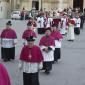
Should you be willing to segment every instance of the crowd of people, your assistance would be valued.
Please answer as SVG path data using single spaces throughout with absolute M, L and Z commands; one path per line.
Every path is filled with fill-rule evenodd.
M 24 31 L 22 35 L 23 45 L 20 56 L 19 61 L 19 69 L 23 71 L 23 85 L 40 85 L 39 82 L 39 71 L 43 69 L 46 75 L 49 75 L 52 70 L 52 66 L 61 59 L 61 54 L 62 40 L 64 37 L 62 36 L 66 36 L 66 39 L 73 42 L 75 39 L 75 34 L 78 35 L 80 35 L 80 29 L 83 29 L 84 19 L 84 14 L 82 14 L 77 8 L 75 11 L 70 8 L 68 9 L 63 9 L 65 10 L 58 12 L 60 11 L 46 12 L 38 12 L 40 13 L 36 16 L 35 20 L 31 17 L 29 17 L 27 25 L 27 29 Z M 11 27 L 12 24 L 11 21 L 8 21 L 6 24 L 6 29 L 3 30 L 0 36 L 1 40 L 1 59 L 5 62 L 7 62 L 11 60 L 11 59 L 14 60 L 15 58 L 15 46 L 17 43 L 17 34 Z M 10 82 L 10 78 L 9 80 L 7 72 L 6 70 L 2 64 L 0 64 L 0 85 L 11 85 Z M 34 41 L 38 38 L 38 35 L 42 35 L 42 36 L 39 42 L 39 45 L 35 45 Z M 3 81 L 6 80 L 7 80 L 7 83 Z M 37 29 L 37 34 L 36 32 Z M 6 74 L 6 78 L 5 76 Z

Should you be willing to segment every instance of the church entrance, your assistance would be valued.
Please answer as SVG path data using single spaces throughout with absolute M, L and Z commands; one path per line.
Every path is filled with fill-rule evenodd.
M 39 10 L 39 1 L 32 1 L 32 8 L 36 8 L 34 9 Z
M 80 8 L 81 10 L 82 12 L 83 10 L 83 6 L 84 0 L 73 0 L 73 8 Z

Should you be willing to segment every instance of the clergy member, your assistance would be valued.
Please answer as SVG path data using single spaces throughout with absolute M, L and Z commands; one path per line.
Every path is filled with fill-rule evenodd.
M 0 63 L 0 85 L 11 85 L 9 76 L 7 71 L 5 67 Z
M 48 74 L 49 74 L 52 69 L 52 64 L 54 60 L 54 56 L 55 44 L 53 37 L 51 35 L 51 31 L 48 27 L 48 29 L 46 29 L 45 34 L 41 39 L 39 44 L 41 48 L 42 53 L 44 58 L 43 69 L 44 71 L 45 69 L 45 73 Z
M 23 70 L 23 85 L 39 85 L 39 69 L 43 69 L 42 68 L 43 57 L 41 51 L 39 47 L 35 45 L 34 44 L 35 39 L 33 39 L 33 36 L 31 36 L 27 38 L 27 40 L 28 44 L 23 47 L 21 52 L 20 59 L 19 68 Z
M 10 61 L 10 59 L 15 59 L 15 46 L 17 42 L 17 37 L 16 33 L 11 27 L 12 23 L 11 25 L 11 21 L 8 21 L 6 24 L 6 29 L 3 30 L 0 37 L 1 37 L 1 55 L 3 60 L 6 61 Z
M 69 21 L 68 19 L 68 23 L 67 36 L 67 40 L 70 41 L 74 41 L 75 37 L 74 32 L 75 21 L 73 17 L 74 16 L 70 16 Z
M 61 57 L 61 42 L 63 38 L 62 34 L 60 32 L 56 26 L 57 25 L 53 25 L 51 29 L 52 33 L 51 31 L 51 36 L 53 37 L 55 41 L 55 45 L 54 58 L 54 63 L 57 62 L 58 62 L 58 61 Z
M 37 24 L 38 34 L 44 34 L 44 28 L 45 30 L 44 24 L 45 20 L 44 19 L 44 13 L 40 13 L 40 14 L 37 19 Z
M 24 32 L 22 36 L 22 38 L 24 42 L 23 44 L 25 45 L 27 42 L 26 38 L 32 36 L 35 38 L 37 38 L 37 34 L 33 31 L 33 26 L 32 22 L 28 22 L 27 24 L 27 28 Z
M 61 34 L 64 35 L 66 34 L 67 22 L 67 15 L 64 15 L 61 19 Z
M 74 33 L 77 35 L 81 34 L 80 33 L 80 29 L 81 21 L 79 14 L 76 18 L 76 24 L 74 29 Z

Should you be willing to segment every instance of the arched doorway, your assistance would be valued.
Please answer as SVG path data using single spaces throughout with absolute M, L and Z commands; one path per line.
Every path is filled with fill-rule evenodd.
M 83 4 L 84 0 L 73 0 L 73 8 L 80 8 L 81 10 L 82 12 L 83 10 Z
M 39 10 L 39 1 L 35 0 L 37 1 L 32 1 L 32 8 L 36 8 L 34 9 Z

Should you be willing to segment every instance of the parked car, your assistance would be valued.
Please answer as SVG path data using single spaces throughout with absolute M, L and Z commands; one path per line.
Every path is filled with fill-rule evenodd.
M 21 12 L 19 11 L 13 11 L 11 14 L 11 19 L 20 20 L 21 16 Z

